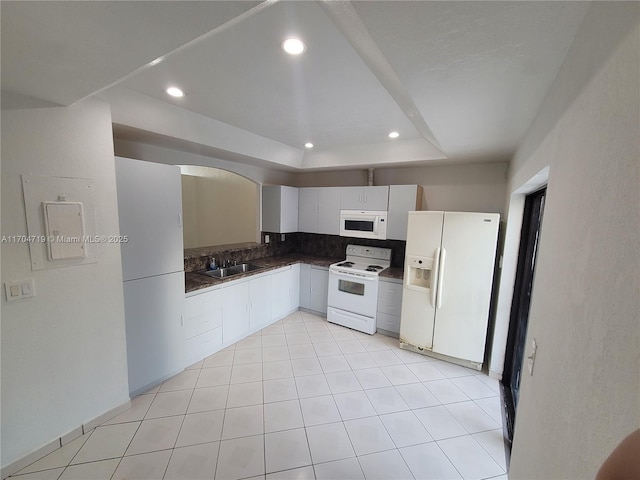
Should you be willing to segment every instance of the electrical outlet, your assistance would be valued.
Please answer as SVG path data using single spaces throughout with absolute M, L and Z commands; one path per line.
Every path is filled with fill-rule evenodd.
M 281 234 L 281 241 L 284 242 L 285 240 L 285 234 Z
M 532 342 L 532 351 L 531 355 L 527 358 L 528 362 L 528 367 L 529 373 L 532 377 L 533 373 L 534 367 L 537 351 L 537 345 L 538 347 L 535 337 Z
M 265 244 L 271 243 L 270 242 L 270 237 L 269 235 L 265 235 Z

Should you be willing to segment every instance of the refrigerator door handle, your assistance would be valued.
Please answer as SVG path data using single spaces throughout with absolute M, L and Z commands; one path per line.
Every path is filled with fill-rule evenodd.
M 441 249 L 437 247 L 434 258 L 434 262 L 431 274 L 432 274 L 432 283 L 430 291 L 431 301 L 431 306 L 436 307 L 437 292 L 439 288 L 438 278 L 440 261 L 440 253 Z
M 441 308 L 442 299 L 443 281 L 445 265 L 446 253 L 446 249 L 442 247 L 440 255 L 439 267 L 438 276 L 438 283 L 436 308 Z

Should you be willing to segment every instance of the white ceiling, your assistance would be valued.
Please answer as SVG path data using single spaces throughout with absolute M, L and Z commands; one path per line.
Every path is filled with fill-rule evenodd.
M 2 107 L 7 108 L 70 104 L 96 94 L 111 103 L 117 135 L 204 154 L 236 161 L 268 161 L 268 165 L 290 169 L 341 168 L 363 166 L 509 160 L 523 137 L 561 65 L 589 4 L 585 2 L 467 2 L 385 1 L 326 2 L 296 1 L 240 2 L 236 1 L 32 2 L 2 1 Z M 299 57 L 288 56 L 279 48 L 283 38 L 296 34 L 307 43 L 307 51 Z M 182 100 L 168 97 L 163 90 L 170 84 L 178 85 L 188 93 Z M 386 135 L 396 129 L 401 137 L 392 141 Z M 313 150 L 303 149 L 308 140 L 316 144 Z M 153 67 L 148 63 L 161 56 L 163 60 Z

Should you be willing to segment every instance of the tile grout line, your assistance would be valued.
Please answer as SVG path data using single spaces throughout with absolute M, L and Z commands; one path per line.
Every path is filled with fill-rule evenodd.
M 164 470 L 162 478 L 164 479 L 168 471 L 171 460 L 175 452 L 177 443 L 183 428 L 186 418 L 188 410 L 194 395 L 198 379 L 199 379 L 202 372 L 202 365 L 198 372 L 198 374 L 192 390 L 191 388 L 191 394 L 188 402 L 186 408 L 184 415 L 182 415 L 182 421 L 174 442 L 170 455 Z

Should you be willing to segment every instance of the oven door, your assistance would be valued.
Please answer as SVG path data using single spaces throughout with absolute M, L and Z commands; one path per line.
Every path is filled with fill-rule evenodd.
M 339 309 L 370 317 L 375 318 L 377 309 L 378 281 L 378 277 L 364 277 L 340 273 L 330 270 L 329 274 L 328 293 L 328 306 Z

